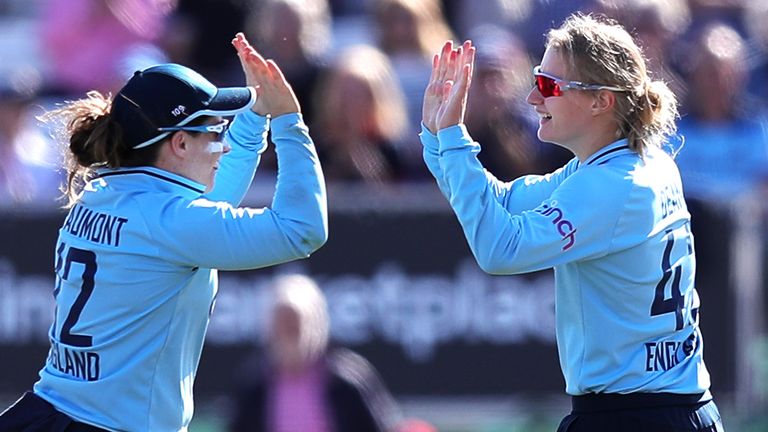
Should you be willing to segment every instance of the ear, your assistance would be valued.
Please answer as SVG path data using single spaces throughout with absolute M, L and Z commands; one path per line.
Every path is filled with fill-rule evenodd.
M 169 140 L 169 148 L 172 154 L 178 158 L 184 159 L 188 150 L 187 135 L 181 131 L 177 131 L 172 134 Z
M 593 116 L 597 116 L 610 110 L 615 106 L 616 101 L 615 94 L 608 90 L 600 90 L 595 93 L 592 103 L 591 109 Z

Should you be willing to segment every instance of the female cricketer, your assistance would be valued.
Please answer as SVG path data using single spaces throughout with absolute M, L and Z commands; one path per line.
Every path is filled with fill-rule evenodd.
M 294 94 L 277 65 L 256 52 L 241 33 L 232 41 L 244 69 L 247 87 L 219 89 L 193 70 L 176 64 L 157 65 L 136 73 L 112 99 L 94 92 L 47 115 L 63 121 L 71 160 L 67 190 L 70 209 L 59 232 L 55 250 L 55 318 L 49 332 L 51 347 L 37 384 L 0 417 L 0 430 L 49 431 L 185 431 L 193 413 L 192 389 L 207 327 L 217 294 L 217 270 L 252 269 L 307 257 L 327 240 L 327 208 L 324 181 L 316 152 Z M 258 209 L 238 207 L 253 177 L 264 148 L 269 127 L 279 160 L 277 185 L 271 207 Z M 236 115 L 230 129 L 224 116 Z
M 456 214 L 476 260 L 484 271 L 495 274 L 517 274 L 555 267 L 556 331 L 560 362 L 574 410 L 560 423 L 559 432 L 722 431 L 721 417 L 709 391 L 710 378 L 703 360 L 702 337 L 699 327 L 699 299 L 694 286 L 695 263 L 694 244 L 679 172 L 672 157 L 663 149 L 666 137 L 675 132 L 676 100 L 666 84 L 649 78 L 642 53 L 630 35 L 617 23 L 593 16 L 575 15 L 548 33 L 542 63 L 533 70 L 534 86 L 526 99 L 539 117 L 538 138 L 563 146 L 576 156 L 552 174 L 525 176 L 505 184 L 483 169 L 476 156 L 481 147 L 468 136 L 463 122 L 475 51 L 470 41 L 455 49 L 449 42 L 435 58 L 423 105 L 422 139 L 425 162 Z

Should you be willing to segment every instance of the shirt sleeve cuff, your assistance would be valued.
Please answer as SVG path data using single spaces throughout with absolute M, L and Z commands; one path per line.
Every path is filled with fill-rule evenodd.
M 273 131 L 276 131 L 289 129 L 295 126 L 300 126 L 306 129 L 306 126 L 303 119 L 303 115 L 300 113 L 286 113 L 271 119 L 271 127 Z
M 459 124 L 438 131 L 437 136 L 439 144 L 439 150 L 441 154 L 447 151 L 468 147 L 473 147 L 477 146 L 469 135 L 467 130 L 464 124 Z
M 436 154 L 439 149 L 439 144 L 437 135 L 433 134 L 422 122 L 421 125 L 421 131 L 419 135 L 421 141 L 423 146 L 427 149 Z
M 250 109 L 237 115 L 234 120 L 229 130 L 229 132 L 237 143 L 248 149 L 261 149 L 266 144 L 266 133 L 269 127 L 270 120 L 266 117 L 257 114 Z

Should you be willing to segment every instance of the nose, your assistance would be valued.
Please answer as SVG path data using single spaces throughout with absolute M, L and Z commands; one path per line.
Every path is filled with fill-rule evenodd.
M 222 141 L 223 145 L 222 154 L 226 154 L 230 152 L 231 150 L 231 146 L 227 140 L 224 140 Z
M 529 92 L 526 98 L 527 103 L 534 106 L 542 104 L 544 102 L 544 98 L 538 90 L 534 84 Z

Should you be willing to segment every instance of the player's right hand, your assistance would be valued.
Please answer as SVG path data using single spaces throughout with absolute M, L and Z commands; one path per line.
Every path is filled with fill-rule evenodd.
M 451 50 L 449 59 L 446 61 L 441 58 L 438 64 L 439 73 L 435 83 L 436 93 L 442 98 L 435 114 L 435 132 L 453 126 L 464 123 L 469 90 L 472 79 L 476 49 L 469 40 L 455 49 Z M 440 57 L 446 57 L 446 51 L 444 47 Z M 444 72 L 439 65 L 447 64 Z
M 424 95 L 422 113 L 422 121 L 426 128 L 433 134 L 437 134 L 437 126 L 436 122 L 437 114 L 443 99 L 443 84 L 448 68 L 448 63 L 456 57 L 452 55 L 453 49 L 453 45 L 452 41 L 447 41 L 440 52 L 433 57 L 431 76 Z
M 236 49 L 246 77 L 246 85 L 256 88 L 258 96 L 252 110 L 260 115 L 269 115 L 276 117 L 283 114 L 300 112 L 300 107 L 297 99 L 291 87 L 285 78 L 282 72 L 273 60 L 266 60 L 252 47 L 241 31 L 231 42 Z

